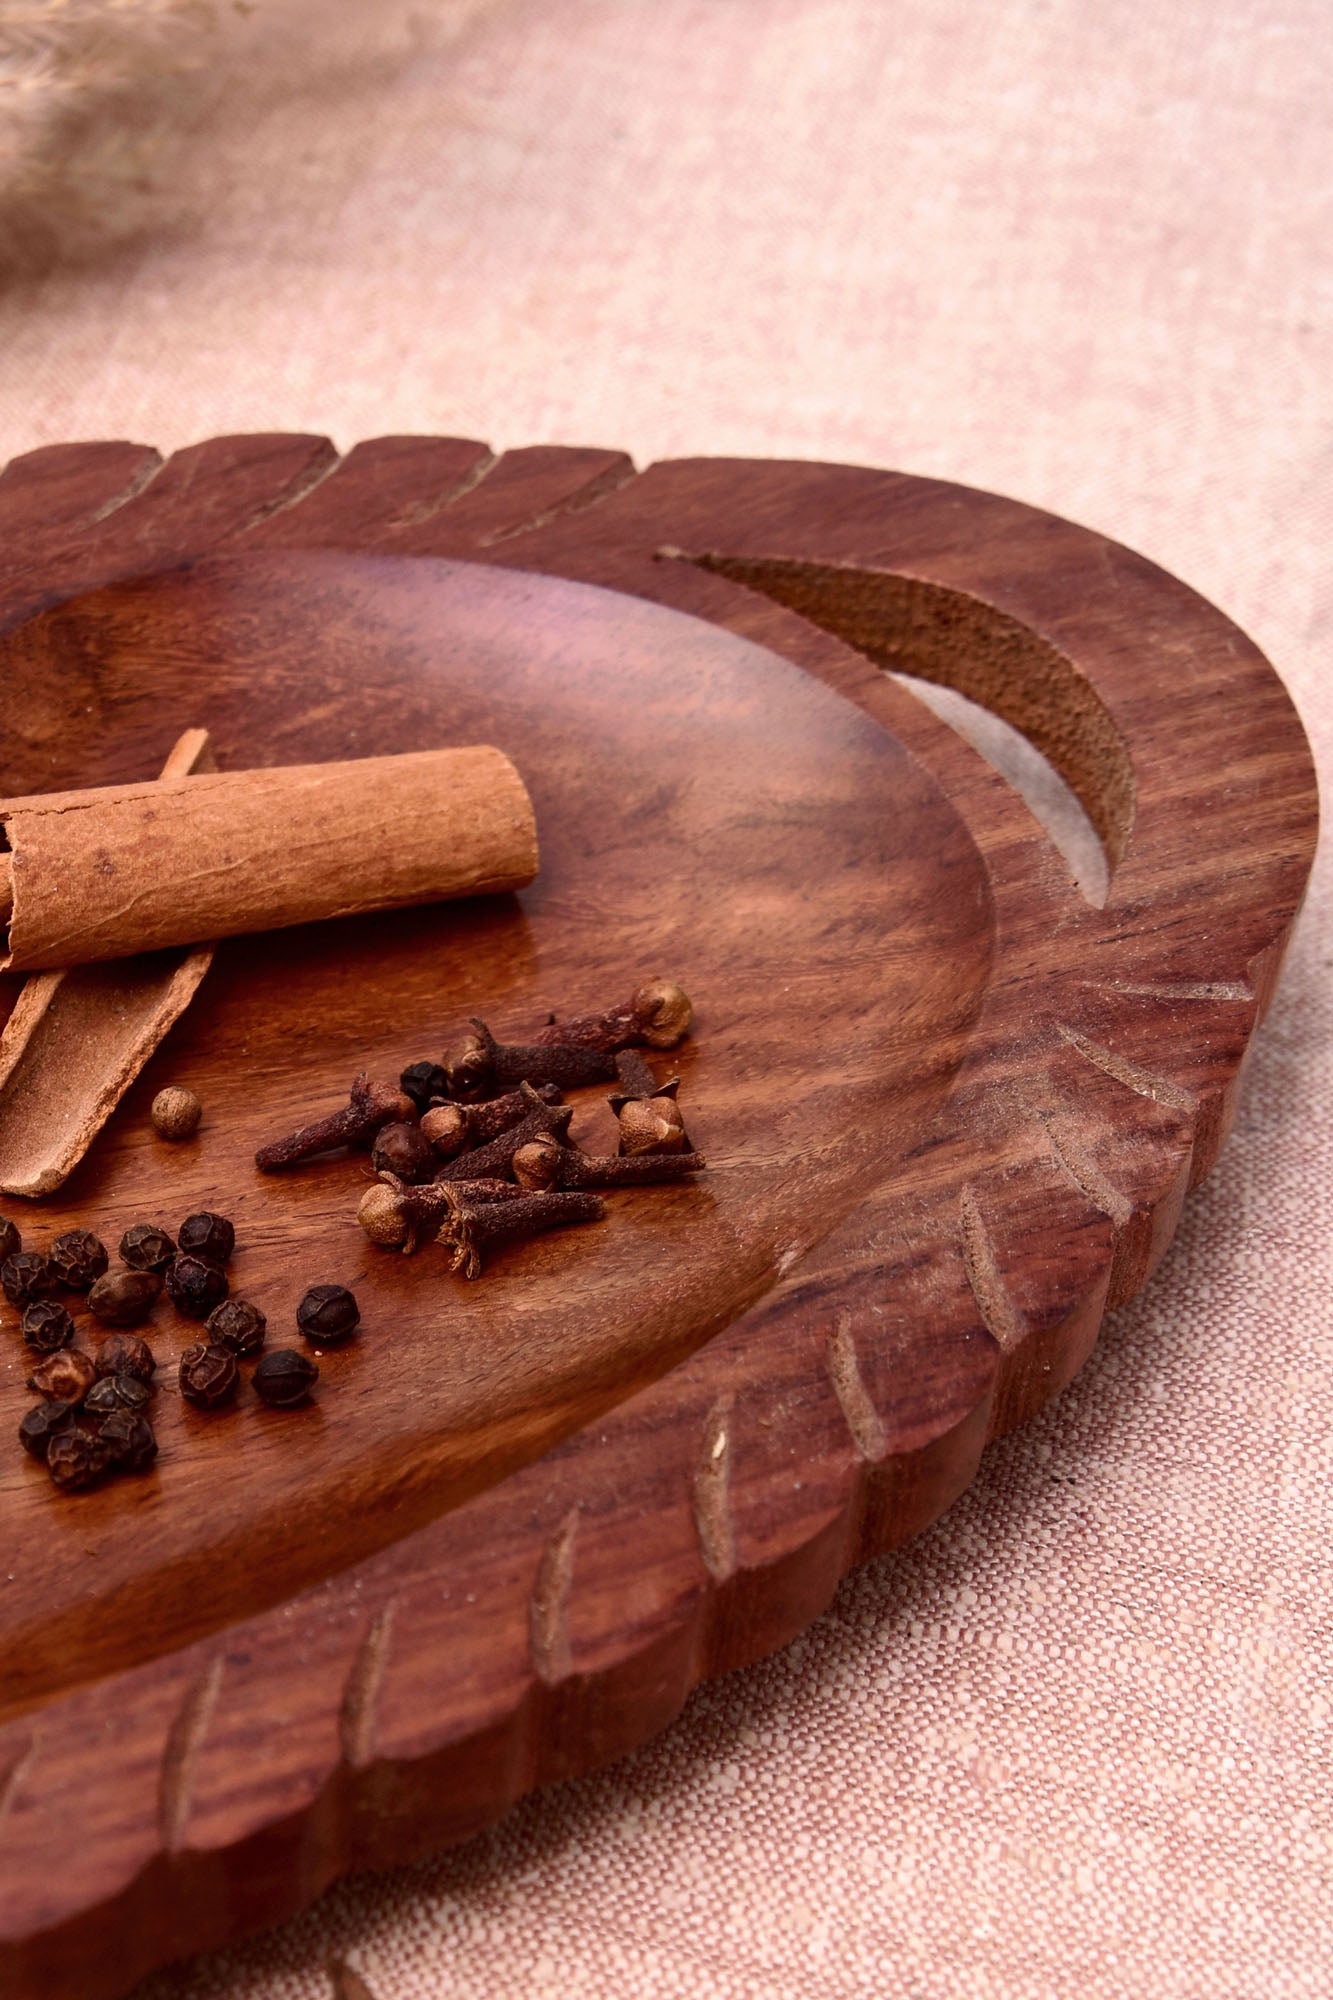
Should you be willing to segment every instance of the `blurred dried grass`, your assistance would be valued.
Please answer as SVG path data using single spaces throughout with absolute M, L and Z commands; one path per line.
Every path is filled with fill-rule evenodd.
M 38 270 L 61 259 L 86 260 L 137 235 L 151 218 L 158 227 L 171 198 L 161 176 L 166 135 L 180 128 L 180 96 L 204 68 L 216 13 L 212 0 L 0 0 L 0 273 Z

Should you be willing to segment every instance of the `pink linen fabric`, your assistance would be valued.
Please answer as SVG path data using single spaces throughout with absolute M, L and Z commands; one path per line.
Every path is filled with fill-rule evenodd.
M 1333 702 L 1325 661 L 1333 629 L 1333 41 L 1323 0 L 615 0 L 271 1 L 220 15 L 207 67 L 180 85 L 179 136 L 158 158 L 141 236 L 100 258 L 0 293 L 0 444 L 6 454 L 77 436 L 133 436 L 169 449 L 229 428 L 326 430 L 341 445 L 395 430 L 626 446 L 639 460 L 697 451 L 857 460 L 959 479 L 1054 508 L 1133 544 L 1225 606 L 1274 658 L 1327 759 Z M 974 1489 L 917 1545 L 848 1579 L 828 1616 L 781 1656 L 701 1691 L 672 1731 L 618 1768 L 531 1799 L 488 1836 L 409 1870 L 344 1883 L 284 1930 L 154 1978 L 141 2000 L 528 2000 L 755 2000 L 1296 2000 L 1333 1987 L 1333 1509 L 1333 1340 L 1329 1329 L 1333 900 L 1321 865 L 1230 1146 L 1148 1294 L 1115 1318 L 1079 1380 L 1037 1424 L 991 1451 Z

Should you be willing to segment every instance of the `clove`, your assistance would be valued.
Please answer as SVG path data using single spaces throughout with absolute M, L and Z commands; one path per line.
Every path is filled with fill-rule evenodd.
M 451 1159 L 469 1145 L 469 1127 L 468 1108 L 455 1103 L 439 1103 L 423 1111 L 419 1129 L 438 1158 Z
M 457 1196 L 471 1205 L 513 1200 L 523 1196 L 526 1190 L 513 1181 L 494 1177 L 487 1177 L 449 1184 Z
M 676 1076 L 659 1085 L 645 1059 L 634 1048 L 617 1052 L 616 1065 L 622 1089 L 607 1100 L 621 1127 L 618 1151 L 623 1155 L 674 1153 L 689 1150 L 681 1111 L 675 1101 L 680 1079 Z
M 537 1190 L 611 1188 L 672 1181 L 703 1171 L 707 1165 L 702 1155 L 690 1152 L 641 1154 L 633 1156 L 587 1156 L 573 1147 L 563 1146 L 547 1134 L 520 1147 L 512 1160 L 513 1175 L 521 1187 Z
M 411 1099 L 391 1084 L 371 1081 L 364 1071 L 354 1080 L 348 1105 L 262 1148 L 254 1156 L 260 1171 L 275 1172 L 336 1148 L 366 1146 L 385 1123 L 414 1119 L 417 1113 Z
M 401 1246 L 404 1254 L 411 1254 L 417 1247 L 421 1234 L 433 1232 L 449 1212 L 448 1192 L 432 1183 L 412 1187 L 390 1172 L 384 1172 L 362 1196 L 356 1218 L 371 1241 L 383 1247 Z
M 472 1105 L 449 1103 L 435 1105 L 423 1115 L 420 1128 L 439 1156 L 448 1160 L 467 1148 L 486 1144 L 529 1114 L 530 1102 L 518 1089 L 493 1099 Z M 560 1104 L 562 1094 L 558 1085 L 547 1083 L 536 1087 L 536 1095 L 547 1105 Z
M 615 1075 L 612 1053 L 585 1044 L 568 1046 L 557 1040 L 530 1044 L 504 1044 L 497 1042 L 485 1022 L 473 1016 L 471 1033 L 446 1054 L 444 1068 L 451 1096 L 460 1103 L 478 1100 L 523 1082 L 533 1085 L 554 1084 L 563 1089 L 609 1080 Z
M 692 1003 L 682 987 L 675 982 L 655 977 L 642 984 L 626 1003 L 600 1014 L 577 1017 L 564 1021 L 553 1020 L 538 1036 L 539 1044 L 577 1046 L 611 1055 L 638 1043 L 661 1049 L 672 1048 L 687 1035 L 693 1016 Z
M 573 1106 L 547 1104 L 530 1085 L 520 1087 L 528 1112 L 521 1122 L 502 1132 L 488 1144 L 461 1155 L 441 1166 L 435 1174 L 435 1182 L 460 1182 L 506 1174 L 516 1151 L 529 1141 L 547 1135 L 563 1140 L 573 1115 Z
M 387 1171 L 364 1193 L 358 1208 L 358 1220 L 371 1241 L 382 1247 L 401 1247 L 405 1255 L 414 1253 L 423 1234 L 433 1233 L 450 1211 L 451 1190 L 439 1184 L 408 1185 Z M 524 1191 L 512 1181 L 491 1177 L 455 1184 L 455 1192 L 465 1192 L 470 1205 L 520 1199 Z
M 447 1189 L 451 1209 L 436 1238 L 450 1254 L 451 1268 L 472 1280 L 480 1274 L 484 1254 L 505 1244 L 563 1224 L 600 1219 L 605 1211 L 604 1203 L 592 1193 L 539 1193 L 520 1195 L 517 1199 L 480 1204 L 469 1203 L 467 1186 Z
M 531 1096 L 519 1087 L 491 1100 L 464 1107 L 468 1125 L 468 1143 L 474 1147 L 486 1144 L 527 1116 L 532 1109 Z M 552 1081 L 529 1086 L 541 1102 L 549 1106 L 559 1106 L 562 1101 L 562 1093 L 559 1085 Z

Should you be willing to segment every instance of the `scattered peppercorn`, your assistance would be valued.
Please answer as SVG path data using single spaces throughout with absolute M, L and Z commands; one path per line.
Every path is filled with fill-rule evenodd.
M 21 1316 L 21 1331 L 26 1342 L 42 1354 L 51 1354 L 68 1345 L 74 1336 L 74 1321 L 67 1309 L 53 1300 L 38 1299 L 25 1306 Z
M 126 1327 L 138 1324 L 146 1317 L 162 1290 L 162 1277 L 154 1270 L 119 1270 L 109 1272 L 94 1284 L 88 1295 L 88 1305 L 93 1314 L 108 1325 Z
M 17 1226 L 8 1217 L 0 1216 L 0 1263 L 7 1261 L 10 1257 L 18 1254 L 22 1247 L 21 1235 Z
M 248 1300 L 230 1298 L 210 1312 L 205 1328 L 213 1342 L 223 1345 L 239 1357 L 246 1358 L 259 1354 L 264 1345 L 266 1334 L 266 1317 L 260 1309 Z
M 88 1230 L 75 1230 L 58 1235 L 51 1246 L 49 1261 L 59 1283 L 68 1289 L 85 1292 L 107 1271 L 109 1260 L 105 1245 Z
M 229 1282 L 221 1266 L 199 1255 L 182 1253 L 168 1266 L 166 1274 L 166 1289 L 177 1310 L 190 1319 L 204 1320 L 228 1296 Z
M 136 1473 L 146 1471 L 156 1458 L 158 1451 L 157 1439 L 151 1423 L 143 1415 L 126 1409 L 114 1412 L 101 1423 L 98 1436 L 113 1468 L 119 1472 Z
M 126 1231 L 120 1242 L 119 1253 L 124 1264 L 133 1270 L 163 1272 L 176 1254 L 176 1243 L 166 1231 L 157 1225 L 140 1223 Z
M 80 1426 L 72 1426 L 58 1432 L 51 1438 L 46 1457 L 48 1470 L 55 1485 L 63 1490 L 83 1490 L 97 1483 L 111 1467 L 111 1454 L 99 1435 Z
M 198 1343 L 186 1348 L 180 1357 L 179 1384 L 182 1395 L 192 1403 L 205 1408 L 217 1407 L 235 1397 L 239 1379 L 237 1361 L 231 1350 L 219 1344 Z
M 138 1414 L 144 1412 L 151 1400 L 152 1390 L 148 1383 L 136 1376 L 128 1374 L 103 1375 L 89 1391 L 83 1406 L 86 1413 L 102 1417 L 122 1410 Z
M 219 1265 L 225 1264 L 232 1256 L 235 1245 L 235 1230 L 230 1220 L 218 1214 L 206 1211 L 188 1216 L 179 1228 L 177 1240 L 178 1249 L 181 1253 L 197 1256 Z
M 150 1117 L 158 1134 L 169 1141 L 178 1142 L 192 1137 L 199 1126 L 203 1109 L 200 1099 L 192 1090 L 181 1086 L 168 1086 L 157 1093 L 152 1102 Z
M 417 1123 L 395 1122 L 380 1128 L 371 1150 L 371 1166 L 376 1173 L 390 1172 L 404 1182 L 415 1183 L 427 1177 L 437 1164 L 437 1156 L 428 1137 Z
M 80 1349 L 68 1347 L 50 1356 L 37 1367 L 28 1379 L 28 1387 L 48 1399 L 72 1405 L 81 1404 L 97 1379 L 97 1370 L 91 1357 Z
M 52 1401 L 45 1401 L 26 1412 L 17 1430 L 19 1439 L 25 1451 L 42 1462 L 46 1461 L 48 1448 L 53 1438 L 73 1423 L 74 1408 L 71 1404 Z
M 38 1298 L 51 1296 L 58 1288 L 58 1280 L 47 1257 L 40 1252 L 18 1251 L 8 1257 L 0 1268 L 0 1287 L 13 1305 L 23 1306 Z
M 448 1085 L 443 1066 L 423 1059 L 410 1065 L 402 1073 L 399 1081 L 402 1092 L 408 1096 L 420 1112 L 424 1112 L 433 1100 L 447 1098 Z
M 273 1407 L 291 1407 L 305 1400 L 319 1377 L 319 1366 L 310 1358 L 296 1350 L 277 1349 L 264 1356 L 258 1364 L 252 1378 L 254 1387 L 261 1400 Z
M 156 1361 L 151 1349 L 141 1337 L 130 1333 L 115 1333 L 100 1343 L 94 1358 L 99 1376 L 129 1375 L 145 1383 L 150 1383 L 156 1368 Z
M 308 1340 L 317 1345 L 335 1345 L 350 1337 L 357 1327 L 360 1317 L 358 1303 L 349 1289 L 336 1285 L 320 1285 L 308 1289 L 298 1307 L 296 1317 L 298 1327 Z

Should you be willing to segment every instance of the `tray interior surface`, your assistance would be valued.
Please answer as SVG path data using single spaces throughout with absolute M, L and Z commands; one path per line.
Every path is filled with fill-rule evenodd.
M 827 687 L 743 639 L 670 610 L 548 577 L 429 559 L 267 555 L 221 557 L 117 585 L 44 612 L 0 641 L 0 786 L 9 793 L 148 776 L 182 726 L 206 725 L 223 769 L 492 740 L 513 755 L 535 798 L 542 874 L 524 895 L 361 918 L 224 945 L 198 999 L 65 1190 L 39 1207 L 7 1204 L 34 1245 L 77 1222 L 115 1245 L 127 1225 L 215 1206 L 236 1220 L 233 1289 L 267 1311 L 271 1345 L 295 1341 L 294 1306 L 309 1283 L 350 1283 L 363 1309 L 359 1338 L 323 1357 L 319 1401 L 304 1413 L 194 1411 L 173 1390 L 173 1360 L 199 1330 L 161 1303 L 145 1330 L 159 1357 L 157 1471 L 74 1500 L 14 1448 L 0 1460 L 0 1530 L 9 1582 L 0 1600 L 0 1720 L 91 1677 L 147 1659 L 319 1581 L 505 1476 L 668 1369 L 760 1298 L 922 1138 L 944 1097 L 992 967 L 993 921 L 986 875 L 962 821 L 889 733 Z M 449 1275 L 434 1245 L 411 1258 L 372 1250 L 354 1220 L 367 1156 L 346 1155 L 281 1178 L 255 1172 L 254 1147 L 340 1101 L 358 1068 L 385 1075 L 444 1046 L 474 1012 L 519 1039 L 549 1016 L 611 1003 L 658 970 L 681 978 L 697 1005 L 694 1037 L 656 1066 L 682 1075 L 688 1131 L 711 1165 L 699 1183 L 616 1194 L 605 1221 L 508 1251 L 474 1284 Z M 153 1138 L 146 1106 L 168 1078 L 191 1083 L 207 1106 L 199 1141 L 174 1149 Z M 0 1357 L 0 1427 L 12 1431 L 32 1398 L 13 1308 Z M 614 1122 L 598 1090 L 579 1093 L 574 1135 L 593 1150 L 613 1150 Z

